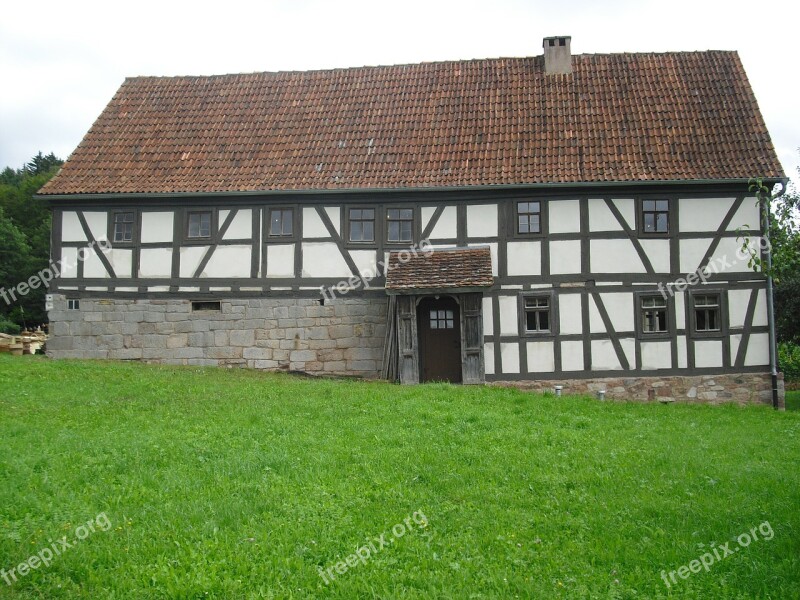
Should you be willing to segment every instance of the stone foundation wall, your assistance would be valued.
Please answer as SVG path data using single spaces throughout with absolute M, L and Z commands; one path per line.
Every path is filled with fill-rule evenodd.
M 50 338 L 47 343 L 47 355 L 54 358 L 82 358 L 136 360 L 169 364 L 212 366 L 239 366 L 260 369 L 300 371 L 322 375 L 342 375 L 375 378 L 380 376 L 388 305 L 388 298 L 333 299 L 325 301 L 324 307 L 315 299 L 284 298 L 220 300 L 221 311 L 192 311 L 191 300 L 168 299 L 80 299 L 80 310 L 68 310 L 65 295 L 55 295 L 50 313 Z
M 605 398 L 610 399 L 673 402 L 674 401 L 715 404 L 726 402 L 732 402 L 740 404 L 755 403 L 772 404 L 771 378 L 769 373 L 734 374 L 656 377 L 602 378 L 563 380 L 492 382 L 492 385 L 511 387 L 540 392 L 553 391 L 555 386 L 563 386 L 562 394 L 596 396 L 598 391 L 605 390 Z M 784 383 L 782 374 L 779 374 L 779 406 L 784 409 Z

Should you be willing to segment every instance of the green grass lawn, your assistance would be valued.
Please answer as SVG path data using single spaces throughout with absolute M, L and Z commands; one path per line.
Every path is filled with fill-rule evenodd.
M 795 391 L 788 391 L 785 393 L 786 397 L 785 398 L 786 410 L 800 410 L 800 389 Z
M 405 387 L 379 383 L 320 380 L 254 372 L 0 356 L 0 569 L 8 571 L 65 536 L 74 545 L 9 585 L 0 578 L 0 598 L 660 598 L 796 598 L 800 592 L 800 414 L 757 407 L 636 404 L 534 395 L 506 389 L 436 385 Z M 661 576 L 714 553 L 721 557 L 705 570 L 666 586 Z M 365 561 L 345 563 L 359 549 Z M 754 526 L 756 540 L 740 545 Z M 95 532 L 78 526 L 92 519 Z M 336 577 L 326 584 L 318 570 Z

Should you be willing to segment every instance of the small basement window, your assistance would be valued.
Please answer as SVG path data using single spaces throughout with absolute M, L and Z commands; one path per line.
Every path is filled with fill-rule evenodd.
M 196 301 L 192 303 L 192 312 L 203 311 L 221 311 L 221 306 L 219 301 Z
M 67 306 L 68 310 L 80 310 L 80 300 L 78 299 L 68 299 L 67 302 Z

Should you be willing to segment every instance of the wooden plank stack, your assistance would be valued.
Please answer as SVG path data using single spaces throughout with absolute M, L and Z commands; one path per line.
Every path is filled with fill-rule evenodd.
M 32 332 L 28 331 L 18 335 L 12 335 L 0 333 L 0 353 L 9 353 L 14 356 L 20 356 L 28 354 L 35 354 L 37 350 L 41 349 L 46 341 L 47 335 L 40 329 Z

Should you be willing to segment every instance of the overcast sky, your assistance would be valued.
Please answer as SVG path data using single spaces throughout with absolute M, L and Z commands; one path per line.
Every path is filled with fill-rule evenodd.
M 543 36 L 571 35 L 573 53 L 641 52 L 685 50 L 738 50 L 787 175 L 798 177 L 800 130 L 797 62 L 800 45 L 793 32 L 800 26 L 800 3 L 793 1 L 610 0 L 606 2 L 579 0 L 405 1 L 401 2 L 296 0 L 289 1 L 195 0 L 190 2 L 166 0 L 129 2 L 74 0 L 5 1 L 0 21 L 0 166 L 19 167 L 39 151 L 68 157 L 127 75 L 186 75 L 328 68 L 506 56 L 540 55 Z

